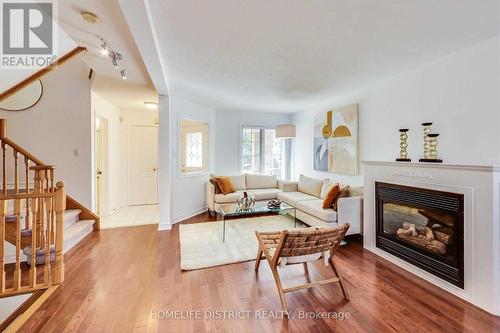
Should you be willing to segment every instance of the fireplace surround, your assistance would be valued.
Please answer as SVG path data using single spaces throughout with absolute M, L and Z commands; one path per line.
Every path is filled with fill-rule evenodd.
M 464 195 L 460 194 L 381 182 L 375 182 L 376 216 L 376 246 L 461 288 L 464 288 L 464 263 L 463 258 L 464 244 L 463 240 L 464 204 Z
M 404 269 L 425 280 L 495 315 L 500 316 L 500 166 L 490 165 L 468 165 L 425 163 L 412 163 L 373 161 L 365 161 L 363 166 L 364 200 L 363 229 L 362 228 L 364 248 Z M 377 235 L 377 208 L 376 183 L 389 184 L 432 191 L 447 194 L 454 193 L 463 197 L 463 280 L 461 284 L 460 258 L 440 263 L 452 267 L 454 271 L 458 268 L 458 280 L 456 273 L 450 274 L 453 278 L 448 278 L 430 271 L 418 263 L 409 261 L 389 249 L 379 247 L 380 239 Z M 394 240 L 399 229 L 401 238 L 407 236 L 407 242 L 403 244 L 414 251 L 416 247 L 427 257 L 435 258 L 436 254 L 432 254 L 425 247 L 429 239 L 419 244 L 415 244 L 419 236 L 432 238 L 423 223 L 417 223 L 422 217 L 418 216 L 417 220 L 404 221 L 405 225 L 399 220 L 399 224 L 392 225 L 388 239 Z M 388 214 L 396 215 L 409 211 L 418 212 L 422 207 L 414 207 L 410 204 L 391 201 L 388 202 Z M 454 249 L 435 242 L 431 249 L 451 254 Z M 453 218 L 453 225 L 461 220 L 456 213 L 450 214 Z M 434 239 L 442 241 L 444 235 L 433 235 Z M 431 224 L 430 229 L 437 229 L 440 225 Z M 460 229 L 452 237 L 459 239 Z M 405 206 L 402 210 L 394 205 Z M 458 197 L 458 206 L 462 200 Z

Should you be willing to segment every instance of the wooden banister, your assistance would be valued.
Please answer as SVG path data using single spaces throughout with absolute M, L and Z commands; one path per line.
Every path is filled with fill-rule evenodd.
M 6 119 L 0 119 L 0 138 L 2 138 L 2 139 L 6 137 Z
M 47 74 L 54 69 L 59 65 L 61 65 L 77 55 L 87 49 L 84 47 L 78 46 L 69 52 L 59 58 L 54 62 L 38 71 L 30 76 L 19 83 L 8 89 L 0 94 L 0 101 L 2 101 L 16 92 L 30 84 L 36 80 Z
M 4 142 L 13 149 L 33 162 L 38 165 L 45 165 L 42 161 L 32 154 L 26 150 L 21 147 L 11 140 L 5 137 L 0 137 L 3 142 Z M 6 121 L 7 120 L 3 119 L 2 118 L 4 125 Z

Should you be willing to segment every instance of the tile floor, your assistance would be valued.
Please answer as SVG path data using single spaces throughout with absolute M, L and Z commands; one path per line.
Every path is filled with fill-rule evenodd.
M 112 214 L 108 216 L 103 216 L 101 219 L 101 228 L 105 229 L 110 228 L 125 227 L 159 223 L 159 205 L 143 205 L 139 206 L 133 206 L 123 207 L 119 209 Z

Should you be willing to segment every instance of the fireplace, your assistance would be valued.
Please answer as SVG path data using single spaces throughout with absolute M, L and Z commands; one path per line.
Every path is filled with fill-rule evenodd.
M 464 194 L 459 194 L 379 182 L 375 182 L 376 216 L 376 246 L 455 285 L 464 289 L 464 239 L 463 235 L 464 225 Z

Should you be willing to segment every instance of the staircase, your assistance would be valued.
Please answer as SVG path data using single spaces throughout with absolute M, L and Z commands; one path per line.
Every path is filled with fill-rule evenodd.
M 80 242 L 83 238 L 99 228 L 100 224 L 100 217 L 65 193 L 64 182 L 55 182 L 55 167 L 48 165 L 6 137 L 6 120 L 0 118 L 0 163 L 1 167 L 0 206 L 0 298 L 44 289 L 64 281 L 64 261 L 63 254 Z
M 94 231 L 94 225 L 96 221 L 92 219 L 88 220 L 84 220 L 80 219 L 81 209 L 68 209 L 64 211 L 63 218 L 64 231 L 63 253 L 65 253 L 81 241 L 81 240 Z M 6 216 L 5 233 L 5 240 L 15 246 L 16 244 L 16 227 L 17 219 L 15 215 Z M 31 248 L 31 241 L 32 229 L 25 229 L 21 231 L 21 249 Z M 22 226 L 24 222 L 22 217 L 21 222 Z

